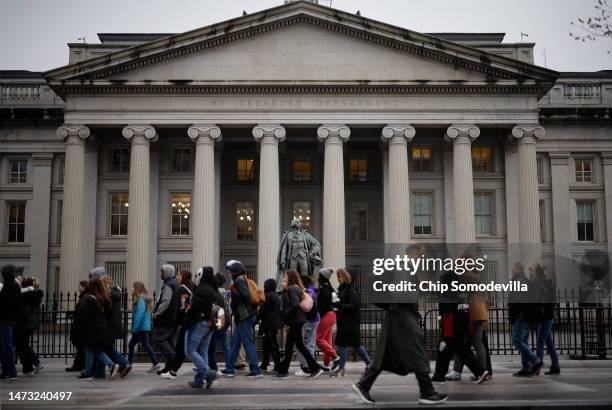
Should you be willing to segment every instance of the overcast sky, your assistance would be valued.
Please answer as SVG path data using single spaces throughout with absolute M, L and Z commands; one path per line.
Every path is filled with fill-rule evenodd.
M 85 36 L 88 42 L 98 42 L 96 32 L 183 32 L 241 15 L 243 10 L 254 12 L 281 4 L 282 0 L 13 0 L 0 0 L 0 69 L 22 69 L 41 71 L 67 64 L 68 55 L 67 42 L 76 42 L 77 38 Z M 536 43 L 535 56 L 536 64 L 544 65 L 544 51 L 548 67 L 560 71 L 593 71 L 612 68 L 612 55 L 605 52 L 612 48 L 612 40 L 603 40 L 593 43 L 580 43 L 569 37 L 570 22 L 577 17 L 592 14 L 595 0 L 333 0 L 332 7 L 351 12 L 359 10 L 363 16 L 421 32 L 506 32 L 505 42 L 520 42 L 522 31 L 528 34 L 524 41 Z

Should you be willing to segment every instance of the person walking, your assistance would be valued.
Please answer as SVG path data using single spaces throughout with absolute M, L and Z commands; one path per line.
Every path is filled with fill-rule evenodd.
M 19 284 L 15 280 L 16 269 L 14 265 L 9 264 L 3 266 L 0 272 L 2 276 L 3 281 L 0 293 L 0 362 L 2 369 L 0 376 L 0 380 L 6 380 L 11 381 L 17 379 L 17 374 L 13 347 L 14 337 L 14 330 L 19 320 L 21 313 L 21 292 Z
M 331 365 L 330 370 L 335 371 L 339 365 L 340 359 L 336 351 L 333 346 L 333 328 L 336 323 L 336 308 L 333 307 L 333 301 L 338 302 L 339 299 L 335 290 L 331 285 L 330 278 L 334 271 L 332 268 L 321 268 L 319 272 L 317 280 L 319 285 L 317 296 L 317 306 L 320 317 L 319 327 L 317 327 L 316 344 L 323 354 L 323 364 L 326 368 Z
M 217 354 L 217 346 L 221 344 L 224 360 L 226 360 L 229 356 L 229 348 L 227 339 L 227 335 L 230 322 L 229 318 L 231 317 L 229 308 L 231 292 L 224 289 L 227 280 L 226 276 L 220 272 L 216 272 L 215 277 L 218 292 L 222 297 L 224 302 L 223 306 L 226 320 L 223 327 L 215 329 L 211 337 L 208 355 L 209 363 L 209 367 L 216 372 L 218 371 Z
M 22 284 L 21 303 L 22 303 L 20 320 L 16 328 L 15 337 L 15 349 L 23 368 L 23 375 L 34 375 L 44 368 L 35 352 L 30 344 L 30 340 L 35 331 L 37 331 L 40 323 L 41 313 L 41 304 L 44 294 L 39 288 L 37 280 L 32 277 L 28 277 L 23 280 Z
M 305 346 L 303 336 L 302 329 L 306 319 L 300 303 L 304 299 L 311 297 L 304 295 L 304 287 L 297 271 L 290 269 L 284 273 L 281 285 L 282 290 L 282 314 L 283 322 L 288 325 L 288 329 L 285 344 L 284 357 L 278 368 L 276 378 L 284 379 L 289 377 L 288 371 L 295 346 L 306 360 L 308 368 L 308 379 L 315 379 L 323 373 L 323 370 Z M 313 308 L 311 300 L 310 308 Z
M 64 368 L 66 372 L 74 372 L 76 371 L 81 372 L 85 369 L 85 354 L 80 337 L 80 330 L 78 329 L 79 321 L 79 312 L 88 293 L 88 280 L 81 280 L 78 287 L 79 293 L 75 306 L 75 308 L 72 313 L 72 321 L 70 331 L 70 336 L 69 338 L 76 350 L 76 351 L 72 366 Z
M 195 281 L 196 287 L 193 292 L 189 307 L 186 312 L 185 325 L 187 329 L 185 340 L 185 352 L 195 365 L 197 370 L 193 381 L 188 383 L 191 388 L 201 388 L 205 385 L 208 390 L 216 377 L 216 371 L 210 369 L 208 365 L 208 352 L 210 340 L 213 331 L 216 327 L 221 326 L 224 319 L 224 310 L 219 307 L 223 306 L 223 298 L 218 290 L 213 268 L 206 266 L 197 271 Z M 215 317 L 215 308 L 217 312 Z
M 537 332 L 536 355 L 540 361 L 544 359 L 544 348 L 545 344 L 551 359 L 551 365 L 549 370 L 544 374 L 549 375 L 557 375 L 561 373 L 559 358 L 555 346 L 552 329 L 554 324 L 554 313 L 556 297 L 555 296 L 555 288 L 553 280 L 546 277 L 546 273 L 544 269 L 540 264 L 535 264 L 532 270 L 534 275 L 533 280 L 539 287 L 541 291 L 541 304 L 543 316 L 542 321 L 539 325 Z
M 268 371 L 269 362 L 271 357 L 274 365 L 272 372 L 277 372 L 280 365 L 280 354 L 277 336 L 278 332 L 281 327 L 281 300 L 276 292 L 277 286 L 276 279 L 270 278 L 264 281 L 264 290 L 266 298 L 265 302 L 261 307 L 258 314 L 259 330 L 259 335 L 263 337 L 263 354 L 260 369 L 265 372 Z
M 185 341 L 186 327 L 184 323 L 186 313 L 193 290 L 195 286 L 192 279 L 192 272 L 188 269 L 181 269 L 176 276 L 178 286 L 176 298 L 178 303 L 176 323 L 179 325 L 177 341 L 175 347 L 174 358 L 168 361 L 162 370 L 158 372 L 162 378 L 171 379 L 175 379 L 178 371 L 182 365 L 185 359 Z
M 158 299 L 155 304 L 153 314 L 153 322 L 155 330 L 155 340 L 160 353 L 165 357 L 165 364 L 172 363 L 175 358 L 175 350 L 178 325 L 176 321 L 178 306 L 178 295 L 177 290 L 179 286 L 175 277 L 175 267 L 169 264 L 163 264 L 160 270 L 160 278 L 162 282 L 162 286 L 160 290 Z M 157 366 L 152 366 L 149 372 L 159 372 L 160 375 L 163 367 L 159 362 Z
M 339 361 L 338 368 L 330 373 L 330 377 L 343 377 L 345 374 L 345 368 L 348 352 L 348 348 L 352 347 L 364 362 L 367 367 L 370 363 L 370 358 L 367 351 L 362 345 L 360 339 L 361 328 L 360 315 L 361 302 L 359 289 L 356 284 L 354 274 L 349 273 L 346 269 L 340 267 L 337 271 L 339 283 L 338 294 L 339 300 L 336 302 L 332 302 L 332 306 L 337 307 L 337 330 L 335 342 L 338 347 Z
M 316 335 L 320 320 L 317 304 L 317 297 L 313 279 L 308 275 L 302 275 L 301 277 L 302 283 L 304 287 L 304 291 L 310 296 L 313 301 L 313 307 L 308 312 L 304 312 L 306 319 L 302 329 L 304 344 L 310 353 L 314 358 L 316 349 Z M 308 375 L 308 363 L 298 350 L 297 354 L 300 364 L 300 368 L 295 373 L 296 376 L 304 377 Z M 323 370 L 330 370 L 326 368 Z
M 152 300 L 143 282 L 135 281 L 132 287 L 132 294 L 134 302 L 131 330 L 132 336 L 128 345 L 128 359 L 129 365 L 131 368 L 133 361 L 135 348 L 137 344 L 141 344 L 148 355 L 153 366 L 157 366 L 159 362 L 155 353 L 150 344 L 150 339 L 152 328 L 151 322 Z

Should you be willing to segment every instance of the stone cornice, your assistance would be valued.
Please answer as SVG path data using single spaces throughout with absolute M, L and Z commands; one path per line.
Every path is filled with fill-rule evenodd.
M 286 136 L 286 132 L 285 128 L 281 125 L 277 124 L 259 124 L 253 128 L 252 133 L 255 140 L 262 143 L 264 137 L 273 137 L 276 141 L 281 142 L 285 140 Z
M 217 125 L 213 124 L 196 124 L 188 128 L 187 133 L 190 139 L 195 142 L 199 142 L 199 137 L 208 137 L 211 141 L 213 143 L 222 141 L 222 136 L 221 129 Z

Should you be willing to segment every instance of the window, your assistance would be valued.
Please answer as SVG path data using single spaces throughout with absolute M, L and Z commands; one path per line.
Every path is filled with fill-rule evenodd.
M 106 262 L 105 267 L 106 273 L 112 278 L 114 283 L 121 288 L 126 288 L 126 282 L 127 264 L 124 262 Z
M 236 241 L 253 241 L 254 239 L 254 202 L 236 202 Z
M 293 202 L 292 206 L 293 210 L 293 216 L 297 218 L 301 221 L 301 226 L 303 230 L 310 231 L 311 229 L 311 202 L 307 201 L 296 201 L 298 202 Z
M 27 183 L 27 164 L 29 162 L 25 159 L 20 159 L 16 160 L 9 160 L 9 184 L 23 184 Z
M 254 181 L 254 159 L 238 159 L 236 164 L 237 168 L 237 181 Z
M 127 192 L 112 192 L 111 195 L 110 220 L 110 236 L 120 236 L 127 235 L 128 226 L 129 196 Z
M 544 183 L 543 170 L 544 167 L 543 164 L 544 161 L 542 156 L 538 156 L 536 165 L 537 167 L 537 176 L 538 184 L 542 184 Z
M 63 201 L 58 201 L 58 205 L 57 210 L 58 214 L 57 215 L 57 243 L 61 245 L 62 233 L 62 228 L 63 214 L 62 216 L 63 208 Z
M 564 85 L 564 97 L 569 99 L 573 99 L 575 98 L 580 99 L 585 98 L 583 99 L 598 98 L 601 94 L 601 85 L 583 84 L 575 84 L 573 85 Z
M 175 148 L 172 152 L 172 168 L 173 172 L 191 172 L 191 148 Z
M 413 231 L 415 235 L 431 235 L 433 231 L 432 229 L 433 201 L 433 193 L 414 192 L 413 195 Z
M 25 215 L 26 201 L 20 201 L 18 202 L 7 202 L 8 218 L 8 228 L 7 243 L 20 243 L 25 241 Z
M 472 147 L 472 166 L 474 172 L 491 172 L 493 169 L 492 164 L 491 151 L 491 147 L 480 147 Z
M 577 219 L 577 234 L 578 241 L 594 241 L 594 203 L 591 201 L 576 201 Z
M 349 206 L 349 241 L 368 241 L 368 204 L 365 202 L 351 202 Z
M 474 199 L 475 217 L 475 231 L 476 235 L 493 235 L 493 193 L 475 193 Z
M 412 171 L 419 172 L 432 172 L 432 155 L 431 148 L 427 147 L 415 147 L 411 149 L 412 165 Z
M 576 182 L 584 182 L 589 183 L 593 182 L 592 162 L 594 162 L 590 159 L 575 159 L 575 176 Z
M 352 182 L 366 182 L 368 175 L 367 169 L 368 161 L 365 159 L 351 159 L 349 163 L 349 180 Z
M 129 172 L 130 166 L 130 157 L 129 148 L 125 147 L 120 148 L 112 148 L 111 155 L 112 168 L 112 172 L 120 172 L 122 173 Z
M 181 270 L 185 269 L 187 270 L 191 270 L 191 262 L 169 262 L 167 263 L 174 266 L 177 273 Z
M 171 235 L 189 235 L 190 233 L 189 227 L 190 223 L 190 209 L 191 193 L 171 193 Z
M 544 243 L 546 242 L 545 221 L 545 201 L 543 200 L 539 200 L 539 214 L 540 236 L 540 240 L 543 244 Z
M 311 162 L 308 160 L 294 160 L 292 164 L 293 176 L 293 181 L 298 182 L 311 182 Z

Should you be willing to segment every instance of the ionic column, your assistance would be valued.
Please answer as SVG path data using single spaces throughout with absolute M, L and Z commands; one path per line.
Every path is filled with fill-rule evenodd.
M 89 128 L 84 125 L 63 125 L 57 129 L 57 136 L 65 141 L 65 170 L 63 198 L 60 267 L 60 290 L 64 292 L 72 292 L 77 286 L 79 280 L 85 276 L 83 261 L 83 248 L 84 240 L 82 227 L 84 220 L 85 188 L 85 142 L 90 134 Z
M 32 218 L 32 226 L 36 227 L 36 234 L 30 236 L 30 271 L 39 277 L 41 289 L 46 291 L 48 263 L 50 207 L 51 197 L 51 171 L 53 159 L 53 153 L 32 153 L 33 173 L 33 190 L 32 203 L 33 207 Z
M 129 185 L 129 198 L 127 266 L 127 276 L 126 285 L 130 286 L 135 281 L 141 281 L 147 285 L 151 284 L 150 278 L 153 273 L 150 264 L 150 207 L 150 142 L 157 139 L 156 129 L 149 125 L 128 125 L 123 128 L 122 135 L 131 142 Z
M 544 135 L 545 131 L 541 125 L 518 125 L 512 128 L 512 135 L 518 142 L 518 174 L 519 196 L 519 240 L 521 251 L 521 258 L 526 267 L 541 262 L 540 241 L 539 199 L 537 173 L 536 140 Z
M 607 237 L 606 237 L 608 256 L 612 258 L 612 152 L 602 152 L 601 154 L 603 165 L 605 203 L 606 219 L 606 231 Z
M 252 133 L 256 141 L 260 142 L 260 155 L 259 168 L 260 172 L 259 183 L 259 196 L 257 230 L 258 256 L 258 281 L 261 286 L 265 279 L 276 277 L 277 269 L 276 259 L 280 243 L 280 190 L 278 144 L 286 138 L 286 132 L 283 126 L 276 124 L 260 124 L 253 128 Z
M 188 136 L 196 143 L 195 175 L 191 209 L 191 228 L 193 241 L 192 260 L 192 271 L 196 272 L 201 266 L 212 266 L 216 268 L 217 259 L 215 241 L 215 205 L 219 200 L 216 194 L 215 183 L 215 166 L 214 143 L 223 140 L 220 128 L 212 123 L 203 125 L 193 125 L 187 130 Z
M 382 132 L 381 139 L 388 142 L 389 146 L 388 173 L 389 177 L 388 204 L 389 219 L 388 226 L 389 230 L 388 239 L 389 243 L 401 244 L 405 244 L 409 242 L 411 229 L 410 222 L 410 199 L 408 164 L 407 146 L 407 142 L 412 140 L 415 134 L 415 128 L 410 125 L 389 125 L 383 128 Z
M 453 125 L 448 128 L 447 132 L 447 136 L 453 143 L 453 190 L 454 212 L 454 222 L 455 226 L 454 238 L 455 244 L 468 245 L 475 243 L 474 193 L 473 183 L 471 143 L 480 135 L 480 129 L 475 125 L 467 124 L 465 125 Z
M 350 138 L 350 129 L 345 125 L 322 125 L 317 130 L 318 140 L 324 142 L 325 147 L 324 162 L 323 213 L 323 266 L 345 267 L 345 207 L 344 184 L 343 144 Z

